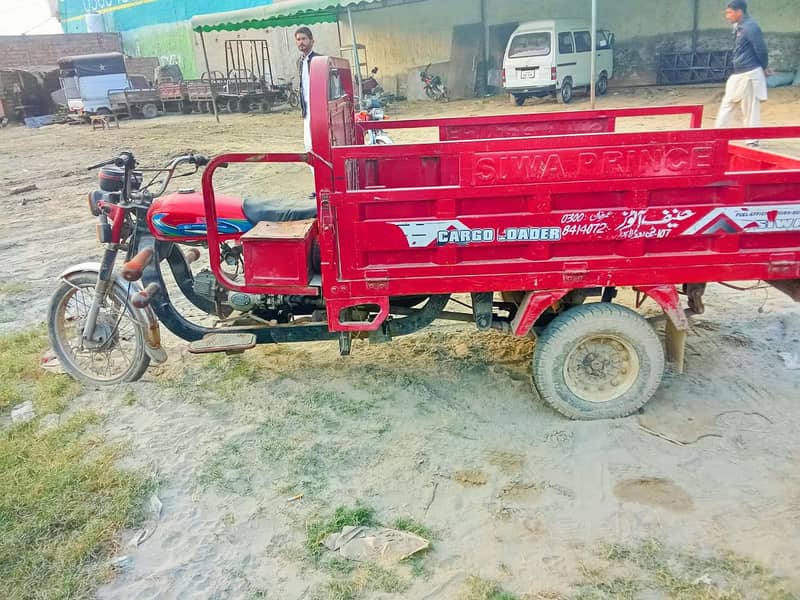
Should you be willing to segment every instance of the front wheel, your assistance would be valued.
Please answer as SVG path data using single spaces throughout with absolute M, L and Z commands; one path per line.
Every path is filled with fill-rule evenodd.
M 437 99 L 437 95 L 435 90 L 434 89 L 434 88 L 429 85 L 428 84 L 425 88 L 425 92 L 426 96 L 430 99 L 433 100 Z
M 84 340 L 83 333 L 86 320 L 94 298 L 97 275 L 93 273 L 78 273 L 69 276 L 59 285 L 51 300 L 48 312 L 48 331 L 53 350 L 65 371 L 79 381 L 91 385 L 111 385 L 139 380 L 148 367 L 150 360 L 145 347 L 144 333 L 128 302 L 128 293 L 115 283 L 100 309 L 97 319 L 93 342 Z
M 552 320 L 536 343 L 533 360 L 534 383 L 542 398 L 557 411 L 570 418 L 585 420 L 621 418 L 631 414 L 648 402 L 658 388 L 664 371 L 665 359 L 661 341 L 649 323 L 636 312 L 623 306 L 607 303 L 595 303 L 571 308 Z

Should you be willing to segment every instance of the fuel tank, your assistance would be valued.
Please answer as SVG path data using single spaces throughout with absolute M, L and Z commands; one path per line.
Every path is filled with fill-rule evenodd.
M 148 226 L 155 238 L 163 241 L 184 242 L 199 242 L 205 240 L 207 236 L 206 221 L 202 193 L 194 190 L 181 190 L 181 191 L 160 197 L 154 200 L 148 212 Z M 242 198 L 215 194 L 218 228 L 218 232 L 228 240 L 236 240 L 255 226 L 244 215 L 242 207 Z

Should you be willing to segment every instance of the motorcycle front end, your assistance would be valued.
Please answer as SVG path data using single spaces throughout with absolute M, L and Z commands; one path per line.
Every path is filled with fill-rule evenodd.
M 85 384 L 93 386 L 113 385 L 138 380 L 152 363 L 166 362 L 167 356 L 161 345 L 158 321 L 148 301 L 160 291 L 151 286 L 143 287 L 140 280 L 144 270 L 153 258 L 152 250 L 138 251 L 137 231 L 147 218 L 147 210 L 154 197 L 163 193 L 177 166 L 177 159 L 166 169 L 157 169 L 159 173 L 168 172 L 157 194 L 147 191 L 150 184 L 142 185 L 142 171 L 136 170 L 136 162 L 132 154 L 124 152 L 119 157 L 89 168 L 100 169 L 100 189 L 88 195 L 90 213 L 97 218 L 97 237 L 104 250 L 101 261 L 80 263 L 67 269 L 61 274 L 58 285 L 51 298 L 47 319 L 49 336 L 53 351 L 64 371 Z M 190 156 L 180 158 L 185 162 L 194 161 L 195 171 L 207 158 Z M 126 262 L 120 270 L 115 268 L 120 251 L 126 255 Z

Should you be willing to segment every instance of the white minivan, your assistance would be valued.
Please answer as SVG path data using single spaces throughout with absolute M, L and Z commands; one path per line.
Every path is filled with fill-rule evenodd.
M 528 97 L 543 97 L 554 94 L 560 102 L 567 103 L 571 101 L 574 88 L 588 88 L 590 83 L 591 45 L 590 24 L 583 21 L 557 19 L 522 23 L 510 37 L 506 50 L 503 67 L 503 81 L 505 91 L 510 94 L 516 104 L 522 106 Z M 607 92 L 609 79 L 613 77 L 613 55 L 614 35 L 606 31 L 598 31 L 596 35 L 596 93 L 601 96 Z

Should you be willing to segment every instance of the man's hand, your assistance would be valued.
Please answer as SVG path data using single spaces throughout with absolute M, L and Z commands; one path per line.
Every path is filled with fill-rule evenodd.
M 766 70 L 765 68 L 765 75 L 768 77 L 774 74 L 774 72 L 771 68 L 767 68 Z

